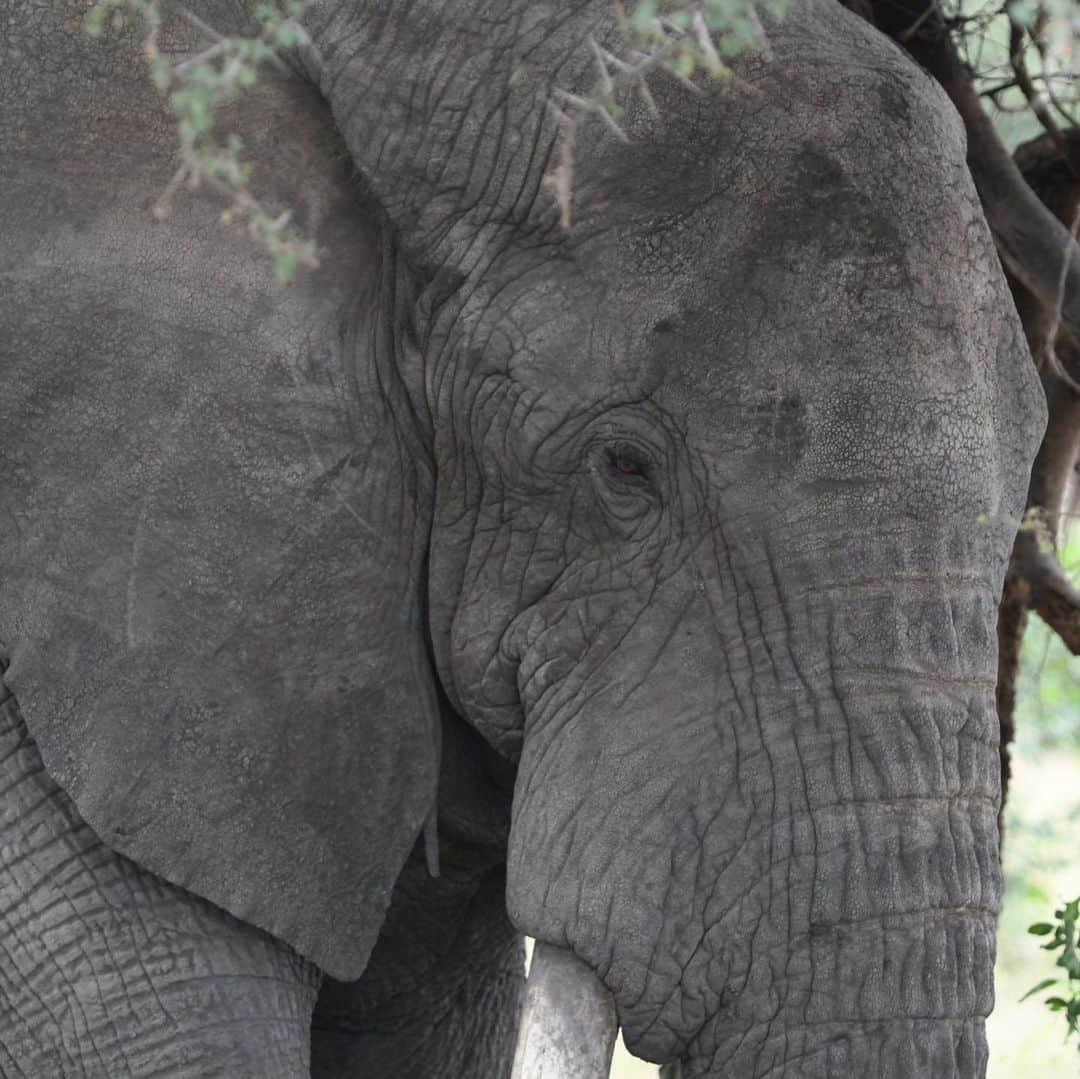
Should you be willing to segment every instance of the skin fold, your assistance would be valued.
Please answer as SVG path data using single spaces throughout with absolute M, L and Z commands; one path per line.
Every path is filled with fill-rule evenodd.
M 596 75 L 587 37 L 615 44 L 608 4 L 317 2 L 304 17 L 313 40 L 226 115 L 256 164 L 255 192 L 318 239 L 321 266 L 284 290 L 245 238 L 222 228 L 212 192 L 187 193 L 163 222 L 147 212 L 174 169 L 172 120 L 145 78 L 137 26 L 90 43 L 64 6 L 17 0 L 0 61 L 0 643 L 5 747 L 0 805 L 0 895 L 19 975 L 0 978 L 0 1075 L 509 1076 L 522 993 L 522 934 L 576 954 L 611 991 L 630 1051 L 699 1079 L 976 1079 L 985 1073 L 999 887 L 994 617 L 1046 409 L 965 163 L 962 126 L 940 91 L 883 38 L 831 0 L 807 0 L 769 33 L 770 53 L 738 59 L 738 79 L 695 96 L 660 74 L 652 86 L 660 117 L 628 102 L 626 145 L 589 127 L 575 147 L 573 225 L 562 230 L 545 178 L 556 158 L 552 90 L 590 91 Z M 243 4 L 206 0 L 192 8 L 225 33 L 244 27 Z M 161 47 L 180 58 L 199 46 L 193 29 L 168 23 Z

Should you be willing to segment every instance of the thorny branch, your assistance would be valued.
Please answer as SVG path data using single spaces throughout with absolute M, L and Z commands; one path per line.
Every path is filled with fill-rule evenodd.
M 291 210 L 275 215 L 250 192 L 252 165 L 243 159 L 244 143 L 234 134 L 221 139 L 217 131 L 218 110 L 258 83 L 258 69 L 266 63 L 285 68 L 277 51 L 309 41 L 299 21 L 309 4 L 300 0 L 287 0 L 284 12 L 274 3 L 261 3 L 254 9 L 259 31 L 250 37 L 223 35 L 183 5 L 173 4 L 174 13 L 198 31 L 210 43 L 198 53 L 174 64 L 164 57 L 158 46 L 167 0 L 101 0 L 87 12 L 84 24 L 89 35 L 100 38 L 108 29 L 121 29 L 127 13 L 141 19 L 147 29 L 142 48 L 155 86 L 167 99 L 177 120 L 179 165 L 154 207 L 155 217 L 166 217 L 180 188 L 193 192 L 205 185 L 224 198 L 227 204 L 221 215 L 224 224 L 240 223 L 273 256 L 276 274 L 284 283 L 292 279 L 298 266 L 318 267 L 315 243 L 302 237 L 291 223 Z
M 655 0 L 639 0 L 629 12 L 620 0 L 615 0 L 617 51 L 609 50 L 590 37 L 587 43 L 596 65 L 597 87 L 587 96 L 556 89 L 548 104 L 560 127 L 555 166 L 545 181 L 558 203 L 561 228 L 571 227 L 574 149 L 579 132 L 590 117 L 597 117 L 619 141 L 629 141 L 621 123 L 626 99 L 638 98 L 655 117 L 658 113 L 647 79 L 660 69 L 681 83 L 690 93 L 702 93 L 693 78 L 700 70 L 716 80 L 737 81 L 726 59 L 748 50 L 769 56 L 767 35 L 752 0 L 678 0 L 661 11 Z M 759 0 L 771 14 L 780 17 L 788 10 L 789 0 Z

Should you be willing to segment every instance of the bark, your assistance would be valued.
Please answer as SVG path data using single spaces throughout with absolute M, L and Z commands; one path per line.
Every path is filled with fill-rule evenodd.
M 1041 201 L 1075 236 L 1080 219 L 1080 179 L 1072 162 L 1080 153 L 1080 129 L 1068 129 L 1058 138 L 1048 134 L 1024 144 L 1016 150 L 1015 160 L 1025 180 Z M 1080 349 L 1075 340 L 1061 332 L 1058 307 L 1034 293 L 1006 269 L 1013 294 L 1036 365 L 1044 374 L 1044 384 L 1051 416 L 1067 404 L 1062 391 L 1048 381 L 1046 373 L 1056 374 L 1075 393 L 1080 365 Z M 1069 474 L 1072 465 L 1066 463 L 1063 477 Z M 1064 429 L 1059 426 L 1056 436 L 1059 440 Z M 1044 497 L 1037 504 L 1050 505 Z
M 1010 59 L 1017 87 L 1021 90 L 1030 108 L 1034 112 L 1072 176 L 1080 180 L 1080 144 L 1070 143 L 1054 117 L 1050 97 L 1039 92 L 1027 68 L 1026 53 L 1030 40 L 1028 32 L 1016 22 L 1012 22 L 1009 41 Z
M 1019 575 L 1026 589 L 1026 603 L 1055 631 L 1072 654 L 1080 654 L 1080 593 L 1066 577 L 1042 530 L 1033 530 L 1019 536 L 1014 550 L 1019 560 Z

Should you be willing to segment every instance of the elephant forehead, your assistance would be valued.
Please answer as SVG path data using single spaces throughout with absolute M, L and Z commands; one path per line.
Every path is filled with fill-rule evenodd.
M 724 477 L 782 477 L 786 484 L 820 491 L 850 483 L 873 491 L 875 500 L 927 514 L 940 504 L 977 514 L 997 514 L 1020 498 L 1038 408 L 1029 362 L 989 245 L 979 239 L 968 264 L 942 253 L 931 267 L 908 268 L 900 254 L 888 265 L 872 250 L 855 250 L 838 259 L 741 261 L 738 272 L 728 274 L 711 302 L 660 322 L 649 349 L 662 357 L 660 382 L 650 396 L 686 435 L 689 446 L 716 461 Z M 1009 443 L 1025 444 L 1018 454 Z
M 821 491 L 846 484 L 873 488 L 877 501 L 903 502 L 926 514 L 939 503 L 977 515 L 1004 513 L 1020 497 L 1039 410 L 1029 361 L 972 191 L 970 203 L 955 200 L 950 210 L 906 229 L 899 217 L 890 232 L 857 206 L 839 205 L 818 234 L 785 234 L 762 208 L 742 243 L 721 238 L 697 252 L 696 271 L 677 278 L 625 271 L 607 288 L 599 271 L 587 276 L 579 289 L 552 290 L 562 314 L 546 316 L 547 303 L 537 302 L 537 328 L 527 335 L 513 370 L 549 406 L 531 418 L 544 430 L 567 412 L 597 410 L 624 400 L 652 400 L 694 451 L 715 462 L 721 480 L 742 479 L 756 487 L 762 478 Z M 940 250 L 928 258 L 923 244 L 935 229 L 941 238 Z M 777 241 L 771 248 L 760 236 L 771 230 Z M 1008 492 L 1002 487 L 1007 475 L 1018 477 Z M 686 229 L 704 228 L 705 215 Z
M 956 113 L 925 76 L 856 20 L 831 9 L 822 13 L 828 32 L 813 60 L 806 58 L 806 41 L 782 26 L 776 44 L 784 62 L 768 63 L 743 58 L 745 76 L 728 89 L 709 87 L 693 101 L 680 85 L 659 82 L 653 89 L 660 110 L 656 117 L 641 105 L 630 109 L 628 143 L 598 136 L 575 143 L 573 227 L 559 237 L 558 260 L 544 247 L 541 275 L 528 265 L 532 253 L 511 245 L 498 259 L 497 310 L 513 305 L 518 329 L 547 339 L 561 331 L 579 339 L 587 333 L 593 364 L 602 365 L 609 356 L 631 364 L 650 346 L 649 329 L 695 311 L 712 310 L 724 326 L 742 327 L 761 317 L 760 297 L 782 296 L 801 273 L 843 281 L 851 291 L 864 281 L 871 261 L 882 291 L 899 284 L 898 275 L 911 270 L 909 254 L 921 244 L 936 248 L 934 219 L 947 220 L 954 207 L 938 205 L 943 188 L 964 182 L 964 140 Z M 579 366 L 582 352 L 571 340 L 558 349 L 567 367 Z M 493 315 L 486 295 L 481 306 Z
M 580 371 L 602 381 L 638 380 L 640 390 L 681 380 L 692 397 L 699 397 L 702 379 L 756 378 L 764 357 L 787 363 L 797 353 L 803 373 L 808 363 L 844 356 L 857 368 L 874 339 L 893 334 L 899 321 L 918 324 L 920 311 L 938 317 L 958 300 L 970 304 L 957 279 L 970 275 L 954 251 L 963 250 L 976 262 L 987 255 L 987 235 L 965 168 L 962 135 L 947 105 L 916 70 L 894 63 L 879 70 L 851 70 L 768 81 L 752 96 L 696 111 L 671 107 L 660 130 L 642 132 L 640 141 L 608 148 L 600 161 L 586 161 L 581 172 L 602 171 L 609 198 L 595 205 L 583 197 L 581 219 L 563 245 L 570 257 L 547 269 L 541 286 L 530 282 L 524 303 L 516 296 L 515 319 L 536 356 L 550 356 L 570 378 Z
M 874 489 L 877 500 L 925 514 L 943 505 L 974 515 L 1014 512 L 1041 423 L 1037 387 L 997 259 L 958 142 L 942 127 L 940 141 L 929 150 L 900 142 L 888 169 L 872 154 L 862 161 L 828 138 L 802 137 L 783 159 L 785 167 L 767 187 L 740 186 L 624 237 L 617 263 L 622 280 L 632 282 L 625 305 L 612 300 L 598 308 L 590 340 L 608 342 L 607 356 L 617 358 L 702 453 L 728 465 L 727 475 L 780 475 L 798 486 L 858 483 Z
M 760 420 L 789 425 L 802 416 L 842 411 L 867 421 L 895 419 L 897 411 L 954 412 L 964 399 L 984 405 L 997 371 L 995 354 L 1003 331 L 1011 329 L 1010 311 L 985 227 L 978 221 L 973 199 L 918 225 L 864 208 L 865 196 L 853 193 L 840 199 L 812 230 L 802 218 L 799 231 L 785 229 L 785 220 L 799 209 L 764 206 L 755 214 L 752 235 L 739 245 L 722 245 L 697 261 L 698 276 L 666 289 L 644 282 L 636 308 L 622 319 L 622 351 L 628 358 L 640 350 L 650 357 L 628 366 L 649 371 L 656 383 L 653 396 L 672 414 L 688 419 L 703 435 L 723 424 L 729 448 L 760 445 Z M 936 231 L 941 247 L 931 250 L 927 233 Z
M 692 110 L 663 101 L 664 125 L 633 127 L 632 143 L 582 149 L 581 176 L 604 177 L 605 203 L 582 201 L 581 213 L 563 248 L 570 257 L 548 267 L 539 286 L 523 275 L 513 316 L 519 344 L 513 373 L 551 405 L 537 425 L 544 428 L 564 410 L 601 408 L 609 401 L 651 399 L 697 452 L 714 461 L 722 479 L 745 478 L 749 488 L 765 477 L 813 490 L 861 485 L 895 508 L 925 513 L 960 504 L 968 516 L 1013 512 L 1041 426 L 1037 388 L 965 161 L 963 134 L 954 111 L 920 71 L 878 43 L 862 58 L 849 48 L 826 64 L 800 60 L 800 40 L 782 40 L 776 44 L 793 62 L 759 75 L 754 92 Z

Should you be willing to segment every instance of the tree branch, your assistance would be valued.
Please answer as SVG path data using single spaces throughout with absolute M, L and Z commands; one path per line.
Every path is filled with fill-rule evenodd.
M 1026 602 L 1060 638 L 1072 654 L 1080 655 L 1080 592 L 1069 582 L 1052 550 L 1047 549 L 1039 540 L 1038 529 L 1033 529 L 1022 535 L 1017 544 L 1021 575 L 1027 589 Z
M 1010 65 L 1014 73 L 1015 81 L 1031 109 L 1057 148 L 1068 168 L 1073 175 L 1080 179 L 1080 154 L 1075 153 L 1049 109 L 1050 97 L 1048 93 L 1040 93 L 1036 88 L 1026 62 L 1027 35 L 1025 29 L 1010 16 L 1010 32 L 1009 53 Z
M 968 135 L 968 163 L 1001 257 L 1016 277 L 1048 306 L 1055 306 L 1061 288 L 1060 332 L 1080 348 L 1080 248 L 1064 225 L 1044 206 L 1025 181 L 981 105 L 971 75 L 957 53 L 935 0 L 872 0 L 875 25 L 902 46 L 941 84 L 963 119 Z

